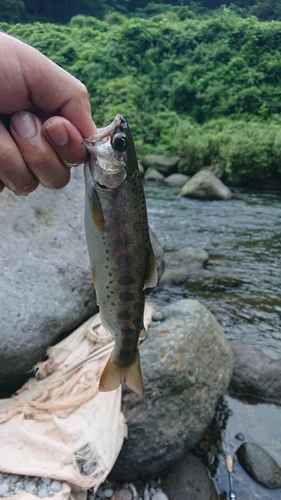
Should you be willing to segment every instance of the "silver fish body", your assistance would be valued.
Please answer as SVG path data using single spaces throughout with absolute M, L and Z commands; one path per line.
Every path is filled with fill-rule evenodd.
M 100 391 L 115 390 L 123 381 L 138 394 L 143 395 L 143 388 L 138 349 L 139 337 L 145 336 L 143 320 L 145 297 L 145 288 L 155 286 L 157 282 L 157 274 L 156 263 L 149 236 L 145 198 L 132 137 L 126 121 L 121 115 L 117 115 L 110 125 L 84 142 L 90 154 L 90 160 L 85 165 L 86 198 L 85 211 L 85 220 L 86 236 L 94 284 L 103 325 L 115 336 L 115 347 L 100 379 Z

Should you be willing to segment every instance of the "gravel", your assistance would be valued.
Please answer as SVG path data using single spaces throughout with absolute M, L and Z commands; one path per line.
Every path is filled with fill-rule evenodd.
M 97 490 L 95 494 L 89 489 L 87 500 L 110 500 L 113 498 L 116 500 L 169 500 L 160 487 L 160 478 L 149 478 L 146 482 L 138 481 L 135 484 L 131 483 L 104 482 Z M 24 491 L 41 499 L 53 497 L 62 490 L 62 482 L 49 478 L 41 477 L 23 476 L 5 473 L 0 472 L 0 498 L 8 498 L 15 492 L 20 491 Z
M 61 491 L 62 487 L 62 483 L 57 480 L 53 480 L 50 478 L 37 477 L 29 476 L 20 476 L 15 474 L 11 474 L 5 473 L 0 472 L 0 497 L 8 497 L 15 492 L 20 491 L 24 491 L 35 496 L 39 498 L 46 498 L 53 497 L 57 492 Z

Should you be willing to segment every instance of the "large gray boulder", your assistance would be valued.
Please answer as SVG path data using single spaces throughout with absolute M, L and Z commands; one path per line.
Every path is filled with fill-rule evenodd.
M 173 285 L 179 285 L 184 283 L 192 273 L 197 272 L 205 267 L 209 259 L 209 255 L 205 250 L 191 247 L 187 247 L 177 251 L 169 252 L 165 253 L 165 270 L 160 282 L 162 286 L 164 284 Z
M 110 476 L 121 480 L 129 480 L 141 475 L 158 473 L 179 459 L 186 450 L 193 448 L 202 436 L 213 418 L 218 400 L 227 388 L 233 367 L 233 359 L 231 350 L 225 336 L 213 315 L 197 301 L 186 299 L 164 307 L 161 311 L 157 311 L 157 318 L 163 319 L 149 328 L 147 338 L 140 347 L 145 394 L 142 399 L 124 386 L 122 409 L 128 425 L 128 434 L 113 470 Z
M 168 157 L 163 155 L 159 155 L 151 154 L 152 155 L 147 155 L 143 157 L 141 163 L 146 171 L 150 167 L 155 169 L 166 177 L 172 174 L 177 172 L 178 164 L 180 159 L 178 156 Z
M 210 170 L 202 169 L 189 179 L 186 183 L 182 188 L 181 193 L 182 196 L 204 200 L 225 200 L 229 199 L 233 196 L 230 191 Z
M 46 349 L 62 335 L 76 327 L 96 311 L 95 297 L 91 277 L 84 233 L 84 189 L 83 168 L 72 169 L 72 179 L 69 185 L 60 191 L 51 191 L 41 187 L 27 197 L 17 197 L 6 189 L 0 196 L 0 225 L 2 237 L 0 254 L 1 258 L 2 278 L 0 284 L 0 316 L 1 320 L 0 333 L 0 392 L 3 394 L 20 387 L 25 378 L 30 377 L 27 373 L 44 356 Z
M 48 347 L 77 327 L 97 311 L 84 232 L 84 184 L 83 167 L 72 169 L 72 179 L 68 186 L 57 192 L 48 190 L 41 187 L 27 197 L 17 197 L 7 189 L 0 195 L 1 267 L 0 296 L 0 396 L 6 395 L 19 388 L 30 375 L 29 371 L 45 354 Z M 157 246 L 156 255 L 160 276 L 163 270 L 163 252 L 152 233 L 153 244 Z

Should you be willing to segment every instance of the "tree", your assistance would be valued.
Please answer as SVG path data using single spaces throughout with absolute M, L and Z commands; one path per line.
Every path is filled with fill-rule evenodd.
M 24 22 L 25 18 L 25 6 L 22 0 L 1 0 L 0 5 L 0 17 L 1 21 L 10 22 L 8 23 Z

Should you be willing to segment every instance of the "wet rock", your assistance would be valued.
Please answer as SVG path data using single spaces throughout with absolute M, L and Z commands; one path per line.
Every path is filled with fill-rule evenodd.
M 245 438 L 244 434 L 240 433 L 238 433 L 235 435 L 235 439 L 239 440 L 240 441 L 244 441 L 245 439 Z
M 149 167 L 146 172 L 145 171 L 144 178 L 145 180 L 156 181 L 162 181 L 164 180 L 164 176 L 157 170 L 153 168 Z
M 153 495 L 151 500 L 168 500 L 168 497 L 162 492 L 157 492 L 154 494 Z M 151 490 L 150 491 L 151 493 Z
M 120 480 L 130 480 L 145 474 L 156 474 L 179 459 L 187 449 L 193 448 L 203 434 L 213 418 L 218 400 L 226 389 L 233 367 L 232 353 L 224 334 L 212 314 L 196 300 L 182 300 L 162 308 L 163 321 L 149 328 L 146 340 L 140 345 L 142 370 L 145 390 L 143 399 L 124 387 L 122 407 L 128 426 L 128 437 L 124 442 L 122 449 L 110 477 Z
M 133 496 L 131 491 L 128 489 L 123 488 L 116 493 L 115 494 L 115 500 L 132 500 Z
M 170 500 L 219 500 L 219 496 L 212 480 L 209 476 L 207 467 L 195 456 L 191 453 L 187 453 L 162 477 L 162 485 Z
M 147 155 L 143 157 L 141 162 L 145 170 L 151 167 L 157 170 L 166 177 L 172 174 L 177 172 L 177 169 L 180 158 L 177 156 L 172 157 L 168 157 L 163 155 Z
M 230 199 L 232 195 L 230 191 L 213 173 L 208 170 L 203 169 L 195 174 L 193 177 L 191 177 L 183 187 L 181 191 L 182 196 L 204 200 L 225 200 Z
M 253 443 L 243 443 L 237 451 L 237 457 L 240 464 L 253 480 L 255 480 L 260 485 L 270 489 L 277 489 L 281 488 L 281 468 L 273 458 L 262 448 L 258 445 Z
M 177 186 L 181 187 L 188 181 L 189 177 L 183 174 L 177 173 L 175 173 L 165 178 L 164 181 L 168 184 L 172 186 Z
M 247 394 L 281 402 L 281 359 L 273 359 L 253 347 L 234 341 L 229 341 L 234 355 L 235 365 L 230 384 L 230 389 L 238 394 Z
M 208 253 L 205 250 L 189 247 L 177 251 L 165 253 L 165 270 L 163 275 L 161 279 L 161 284 L 178 285 L 184 283 L 188 278 L 190 274 L 197 271 L 205 266 L 209 259 Z
M 67 332 L 76 328 L 97 310 L 86 245 L 84 230 L 84 184 L 83 167 L 72 168 L 72 179 L 67 187 L 57 192 L 45 189 L 41 186 L 27 197 L 18 197 L 6 189 L 0 196 L 0 231 L 5 237 L 1 238 L 1 256 L 0 313 L 1 328 L 0 335 L 0 396 L 4 396 L 19 388 L 30 375 L 29 371 L 45 354 L 47 348 Z M 156 257 L 160 267 L 164 265 L 160 255 L 161 248 L 157 242 Z M 158 240 L 153 235 L 154 243 Z

